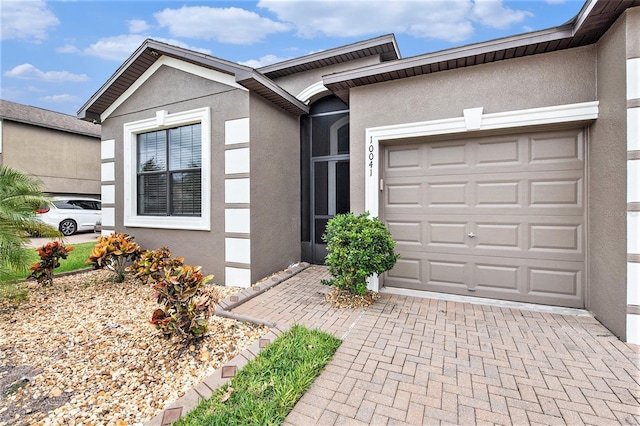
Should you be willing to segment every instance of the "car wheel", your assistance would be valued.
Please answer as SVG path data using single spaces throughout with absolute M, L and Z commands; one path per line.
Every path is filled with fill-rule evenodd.
M 59 228 L 62 234 L 66 236 L 70 236 L 76 233 L 77 229 L 77 225 L 75 221 L 71 219 L 65 219 L 60 223 Z

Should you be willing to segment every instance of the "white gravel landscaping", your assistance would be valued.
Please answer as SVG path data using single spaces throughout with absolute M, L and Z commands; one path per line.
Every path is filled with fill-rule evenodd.
M 124 283 L 110 282 L 111 273 L 107 271 L 93 271 L 55 278 L 53 286 L 44 288 L 31 282 L 29 300 L 17 306 L 0 300 L 0 425 L 141 425 L 267 332 L 267 327 L 212 316 L 208 335 L 194 344 L 185 344 L 164 338 L 148 321 L 157 305 L 150 287 L 128 277 Z M 242 289 L 216 286 L 222 299 Z

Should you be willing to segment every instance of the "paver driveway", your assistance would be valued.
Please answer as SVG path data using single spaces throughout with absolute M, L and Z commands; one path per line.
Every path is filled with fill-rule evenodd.
M 323 299 L 330 289 L 319 282 L 328 275 L 325 267 L 312 266 L 267 292 L 235 308 L 232 312 L 286 324 L 300 323 L 330 332 L 344 340 L 333 359 L 286 419 L 288 425 L 423 424 L 640 424 L 640 347 L 623 343 L 590 316 L 563 315 L 484 305 L 385 294 L 372 306 L 366 309 L 333 309 Z

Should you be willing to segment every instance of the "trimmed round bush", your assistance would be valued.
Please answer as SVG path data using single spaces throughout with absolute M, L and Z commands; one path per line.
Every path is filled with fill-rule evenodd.
M 399 256 L 394 251 L 395 244 L 389 231 L 379 219 L 369 217 L 369 213 L 365 212 L 357 216 L 351 213 L 337 215 L 328 222 L 323 240 L 327 243 L 328 254 L 325 260 L 332 278 L 322 282 L 355 295 L 365 295 L 367 288 L 367 278 L 374 274 L 381 274 L 393 268 Z

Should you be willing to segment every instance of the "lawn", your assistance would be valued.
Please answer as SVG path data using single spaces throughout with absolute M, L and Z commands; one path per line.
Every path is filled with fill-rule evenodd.
M 282 423 L 295 404 L 311 385 L 317 376 L 331 359 L 342 341 L 335 337 L 319 330 L 310 330 L 295 324 L 291 329 L 277 339 L 246 365 L 228 385 L 220 387 L 208 400 L 203 400 L 198 407 L 176 423 L 175 426 L 228 425 L 278 425 Z
M 88 258 L 96 242 L 86 242 L 77 244 L 67 245 L 67 247 L 74 247 L 73 251 L 69 253 L 68 258 L 60 260 L 60 267 L 56 268 L 54 272 L 56 274 L 73 271 L 90 267 L 91 266 L 84 263 Z M 10 279 L 15 280 L 25 279 L 29 274 L 28 271 L 26 274 L 22 273 L 15 273 Z M 35 263 L 39 262 L 39 257 L 35 248 L 34 247 L 31 257 L 31 263 Z
M 74 247 L 73 251 L 69 253 L 68 258 L 60 261 L 61 266 L 55 269 L 54 274 L 74 271 L 90 267 L 90 265 L 85 264 L 96 242 L 85 242 L 68 246 Z M 15 273 L 5 282 L 0 283 L 0 299 L 12 299 L 17 301 L 26 300 L 27 290 L 24 282 L 20 282 L 17 280 L 23 280 L 29 275 L 29 271 L 24 273 Z M 34 248 L 31 254 L 31 264 L 36 263 L 40 260 L 35 248 Z

